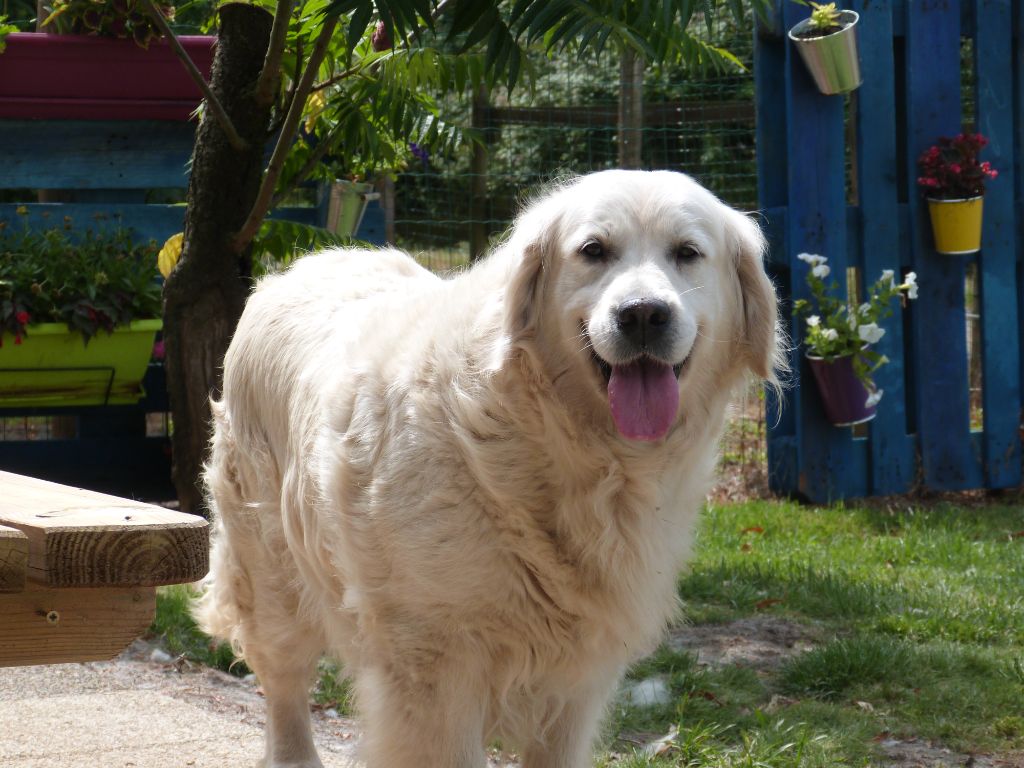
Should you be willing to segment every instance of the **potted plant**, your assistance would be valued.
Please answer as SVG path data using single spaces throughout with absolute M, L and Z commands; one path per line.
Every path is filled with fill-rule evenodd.
M 158 36 L 141 0 L 114 0 L 102 4 L 89 0 L 57 0 L 45 25 L 58 33 L 8 32 L 0 48 L 0 119 L 161 120 L 188 121 L 203 96 L 168 43 Z M 214 36 L 191 35 L 178 37 L 184 48 L 201 73 L 208 74 L 212 63 Z M 167 3 L 155 3 L 161 13 L 173 18 L 174 7 Z
M 926 194 L 932 227 L 935 249 L 938 253 L 950 255 L 972 254 L 980 250 L 984 194 L 986 181 L 997 177 L 998 173 L 989 163 L 979 161 L 980 150 L 989 142 L 981 133 L 969 134 L 962 133 L 954 137 L 942 137 L 919 157 L 918 163 L 921 174 L 916 182 Z
M 848 426 L 872 420 L 884 391 L 876 387 L 871 375 L 889 360 L 870 346 L 883 338 L 885 331 L 878 322 L 891 314 L 893 300 L 916 299 L 918 292 L 915 272 L 909 272 L 903 283 L 896 284 L 894 270 L 884 270 L 879 278 L 869 289 L 865 302 L 855 305 L 840 297 L 838 283 L 834 280 L 825 285 L 831 271 L 824 256 L 802 253 L 797 258 L 808 265 L 806 280 L 811 292 L 812 300 L 800 299 L 794 303 L 794 314 L 805 319 L 805 337 L 806 355 L 823 401 L 827 418 L 834 426 Z
M 20 228 L 0 221 L 0 404 L 6 407 L 128 404 L 136 402 L 144 395 L 141 383 L 152 353 L 155 336 L 161 325 L 161 291 L 155 267 L 155 244 L 133 245 L 130 231 L 117 227 L 75 232 L 68 216 L 59 227 L 44 229 L 28 227 L 27 209 L 20 207 L 17 213 L 27 221 Z
M 790 29 L 788 35 L 808 68 L 818 88 L 823 94 L 831 95 L 849 92 L 859 87 L 862 81 L 859 64 L 856 26 L 860 16 L 854 11 L 837 9 L 836 3 L 821 4 L 810 2 L 812 9 L 810 17 L 799 22 Z

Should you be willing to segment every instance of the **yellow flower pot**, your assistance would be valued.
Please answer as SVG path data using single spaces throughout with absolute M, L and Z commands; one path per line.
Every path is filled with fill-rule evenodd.
M 983 196 L 973 198 L 950 200 L 943 200 L 928 198 L 928 203 L 934 239 L 935 250 L 940 254 L 953 255 L 961 255 L 972 254 L 980 250 L 983 206 Z

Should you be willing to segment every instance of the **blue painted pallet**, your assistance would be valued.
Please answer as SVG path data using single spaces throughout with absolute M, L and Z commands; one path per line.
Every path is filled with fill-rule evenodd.
M 864 85 L 849 98 L 819 96 L 783 33 L 808 11 L 788 2 L 776 2 L 774 23 L 760 25 L 755 43 L 760 193 L 772 250 L 768 264 L 786 301 L 806 296 L 805 266 L 795 258 L 803 250 L 827 255 L 835 272 L 857 266 L 864 289 L 885 269 L 917 271 L 921 298 L 886 322 L 887 334 L 878 347 L 892 362 L 875 376 L 886 393 L 865 439 L 823 424 L 820 402 L 798 353 L 792 358 L 798 372 L 777 420 L 769 420 L 769 479 L 774 490 L 818 500 L 907 491 L 919 484 L 935 489 L 1016 486 L 1022 481 L 1020 441 L 1024 283 L 1019 238 L 1024 183 L 1020 156 L 1024 141 L 1024 11 L 1009 0 L 851 0 L 850 7 L 862 14 L 859 29 Z M 917 157 L 941 135 L 954 135 L 962 130 L 961 38 L 974 36 L 975 126 L 992 140 L 985 155 L 1002 173 L 987 189 L 983 250 L 979 257 L 984 405 L 983 431 L 971 431 L 969 407 L 964 283 L 966 258 L 940 256 L 933 251 L 926 204 L 916 188 Z M 845 115 L 855 122 L 854 180 L 847 180 L 843 154 Z M 794 341 L 799 342 L 803 331 L 787 317 Z M 847 184 L 857 193 L 848 208 Z

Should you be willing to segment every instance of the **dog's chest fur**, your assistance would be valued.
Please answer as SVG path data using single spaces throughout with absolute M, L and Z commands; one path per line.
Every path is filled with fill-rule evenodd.
M 346 528 L 337 547 L 348 591 L 373 591 L 372 616 L 358 616 L 360 623 L 381 629 L 366 642 L 378 650 L 397 625 L 414 624 L 425 653 L 464 652 L 486 666 L 494 700 L 537 702 L 596 677 L 614 679 L 631 660 L 652 649 L 676 607 L 675 572 L 690 539 L 690 529 L 700 495 L 681 494 L 671 481 L 669 451 L 624 456 L 580 435 L 558 434 L 557 421 L 540 406 L 516 405 L 517 420 L 513 424 L 502 406 L 454 388 L 442 400 L 418 399 L 416 392 L 436 383 L 423 381 L 403 391 L 392 387 L 356 402 L 347 434 L 336 440 L 334 506 L 341 512 Z M 389 435 L 385 444 L 354 439 L 354 435 Z M 570 450 L 556 444 L 565 439 L 587 442 Z M 438 439 L 438 429 L 457 434 Z

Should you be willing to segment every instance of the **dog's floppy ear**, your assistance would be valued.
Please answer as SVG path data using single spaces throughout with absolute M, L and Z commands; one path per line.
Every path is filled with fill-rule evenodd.
M 512 346 L 523 346 L 535 337 L 538 317 L 539 291 L 545 266 L 544 251 L 544 242 L 535 239 L 519 246 L 518 258 L 512 269 L 510 280 L 506 290 L 505 327 L 506 334 Z M 515 239 L 508 246 L 516 247 Z
M 506 291 L 506 301 L 504 322 L 506 335 L 512 346 L 525 346 L 537 336 L 540 317 L 540 295 L 554 265 L 552 257 L 556 234 L 561 218 L 555 196 L 551 195 L 534 203 L 520 216 L 505 247 L 509 252 L 512 264 Z
M 781 352 L 781 339 L 778 327 L 777 299 L 773 284 L 765 273 L 763 262 L 766 243 L 758 225 L 750 218 L 738 212 L 731 211 L 729 226 L 736 263 L 743 313 L 743 326 L 740 339 L 748 366 L 758 377 L 777 383 L 776 371 L 781 371 L 785 364 Z

